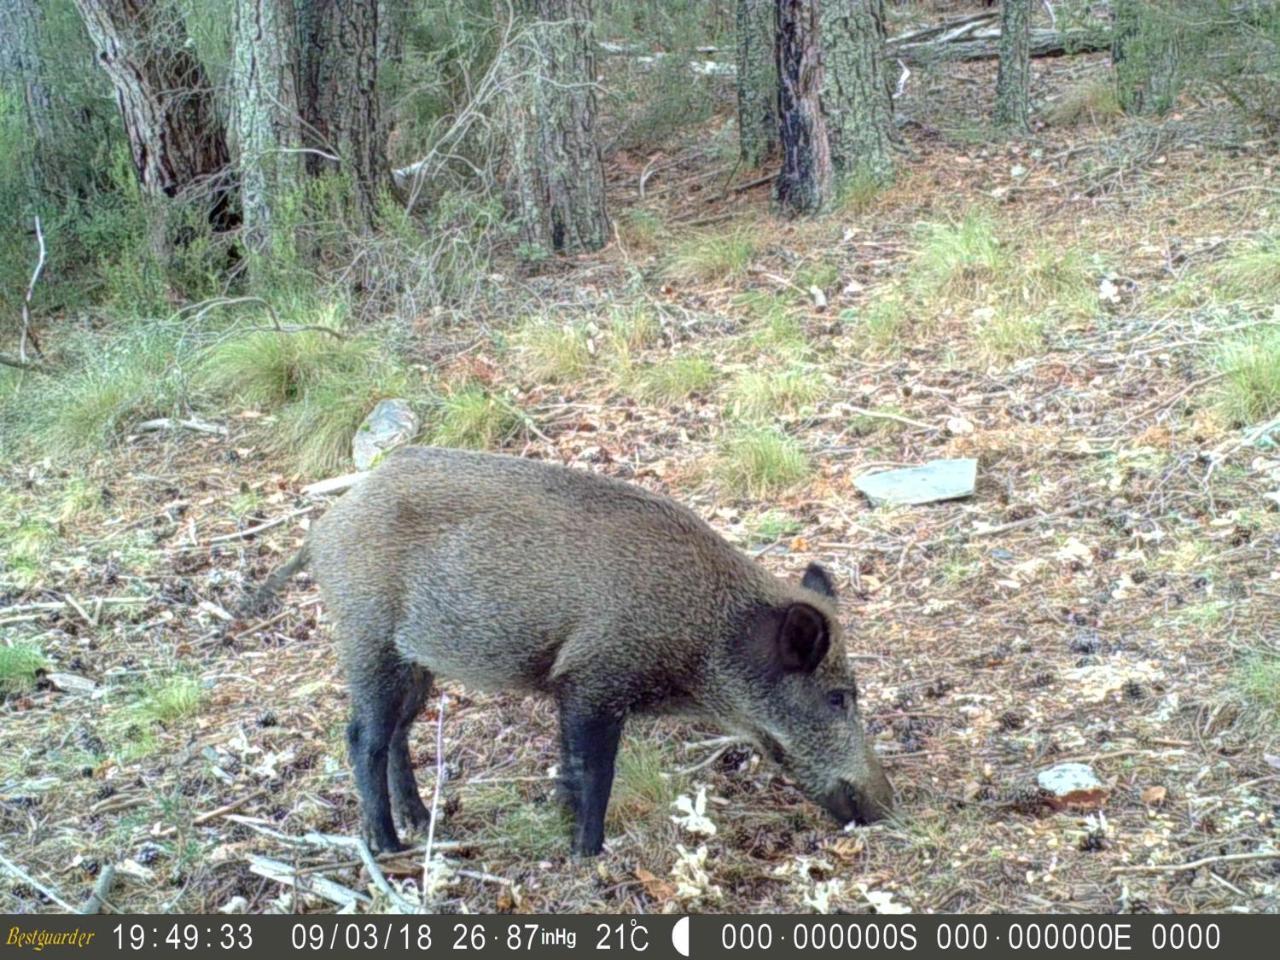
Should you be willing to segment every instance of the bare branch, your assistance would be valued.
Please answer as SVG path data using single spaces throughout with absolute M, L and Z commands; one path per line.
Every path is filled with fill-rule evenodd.
M 28 360 L 26 350 L 27 339 L 31 340 L 33 348 L 38 355 L 43 355 L 38 340 L 30 327 L 30 305 L 36 285 L 46 262 L 46 248 L 39 216 L 35 216 L 35 227 L 39 253 L 38 261 L 27 286 L 22 308 L 22 324 L 19 345 L 19 359 L 22 364 L 27 364 Z

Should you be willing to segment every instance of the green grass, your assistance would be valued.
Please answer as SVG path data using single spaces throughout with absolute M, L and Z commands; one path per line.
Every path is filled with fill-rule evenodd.
M 799 521 L 785 513 L 777 510 L 767 510 L 749 519 L 746 525 L 749 539 L 755 543 L 772 543 L 784 538 L 798 534 L 803 527 Z
M 9 522 L 0 519 L 0 573 L 4 582 L 23 590 L 28 589 L 38 582 L 45 573 L 48 559 L 53 549 L 61 540 L 57 530 L 53 525 L 42 518 L 28 515 L 19 515 L 15 521 Z
M 785 492 L 799 485 L 809 477 L 812 467 L 804 451 L 794 439 L 774 428 L 746 427 L 737 430 L 725 439 L 714 471 L 717 479 L 732 494 L 757 498 L 763 498 Z
M 753 351 L 765 353 L 770 356 L 800 360 L 809 353 L 811 347 L 801 318 L 786 302 L 774 297 L 762 296 L 743 301 L 752 304 L 749 308 L 758 318 L 745 342 Z
M 136 715 L 142 719 L 164 725 L 169 725 L 190 718 L 199 712 L 205 704 L 206 693 L 198 679 L 183 675 L 176 675 L 148 684 L 143 690 L 141 698 L 135 706 Z
M 472 384 L 442 398 L 432 440 L 433 445 L 471 449 L 495 449 L 515 435 L 524 423 L 524 418 L 519 410 L 507 397 Z
M 654 363 L 637 371 L 630 382 L 630 390 L 636 397 L 649 402 L 671 404 L 681 402 L 696 394 L 705 392 L 713 386 L 719 377 L 716 367 L 707 359 L 694 355 L 682 355 Z
M 352 438 L 363 419 L 381 399 L 411 396 L 415 390 L 409 372 L 370 335 L 340 339 L 314 330 L 290 335 L 261 330 L 226 341 L 211 350 L 203 360 L 196 380 L 204 389 L 225 403 L 241 404 L 277 413 L 277 421 L 271 428 L 265 445 L 292 460 L 304 474 L 315 475 L 340 471 L 349 465 Z
M 580 324 L 560 324 L 543 318 L 531 318 L 515 331 L 512 338 L 521 372 L 533 382 L 550 384 L 571 382 L 585 376 L 593 362 L 587 328 Z
M 657 314 L 645 305 L 637 305 L 629 308 L 615 311 L 612 315 L 608 326 L 607 341 L 609 348 L 616 352 L 634 353 L 657 346 L 662 340 L 662 326 Z
M 997 280 L 1009 267 L 1009 257 L 999 239 L 993 219 L 985 212 L 972 212 L 959 222 L 926 224 L 919 230 L 920 248 L 912 267 L 912 280 L 917 290 L 925 295 L 975 296 L 981 286 Z
M 900 352 L 904 345 L 904 337 L 910 325 L 910 320 L 907 303 L 899 296 L 889 295 L 880 298 L 860 309 L 848 309 L 841 312 L 840 318 L 859 353 L 871 356 L 893 356 Z
M 86 334 L 71 338 L 68 368 L 56 377 L 31 381 L 26 399 L 28 413 L 17 426 L 42 452 L 67 457 L 102 449 L 122 437 L 136 422 L 172 414 L 186 404 L 186 384 L 179 365 L 183 356 L 177 331 L 158 323 L 150 328 L 142 323 L 95 335 Z
M 526 797 L 517 784 L 481 784 L 468 788 L 463 795 L 463 810 L 467 816 L 479 818 L 478 833 L 494 846 L 499 846 L 513 854 L 535 860 L 567 852 L 571 827 L 569 816 L 560 804 L 550 798 L 538 803 Z
M 1272 329 L 1239 338 L 1224 345 L 1217 353 L 1216 366 L 1224 378 L 1218 391 L 1218 402 L 1224 414 L 1238 427 L 1262 421 L 1280 412 L 1280 331 Z
M 747 420 L 763 420 L 782 414 L 798 414 L 809 410 L 829 393 L 829 384 L 818 370 L 803 365 L 795 365 L 782 370 L 760 370 L 744 371 L 735 377 L 728 390 L 729 409 L 736 418 Z
M 627 826 L 648 820 L 665 820 L 678 791 L 670 765 L 659 745 L 651 740 L 636 738 L 627 738 L 619 750 L 614 784 L 608 811 L 608 819 L 616 826 Z
M 688 237 L 678 243 L 667 265 L 665 273 L 669 279 L 686 282 L 710 283 L 735 279 L 745 274 L 757 251 L 758 241 L 752 229 L 746 227 L 726 232 L 701 232 Z
M 649 251 L 656 250 L 669 235 L 664 223 L 659 215 L 652 211 L 641 209 L 631 209 L 620 213 L 616 218 L 616 222 L 623 246 L 630 252 Z
M 1221 296 L 1254 302 L 1265 302 L 1273 304 L 1280 300 L 1280 232 L 1246 242 L 1210 270 L 1217 284 L 1217 291 Z
M 978 322 L 977 339 L 981 353 L 990 361 L 998 363 L 1010 363 L 1043 353 L 1045 348 L 1045 337 L 1044 322 L 1040 317 L 1011 312 L 997 311 L 991 316 Z
M 1064 249 L 1049 242 L 1040 241 L 1018 252 L 1016 258 L 1021 267 L 1017 274 L 1014 300 L 1028 309 L 1065 319 L 1078 319 L 1092 317 L 1098 311 L 1097 270 L 1092 270 L 1081 252 L 1073 247 Z
M 69 480 L 59 496 L 57 515 L 58 522 L 67 523 L 86 515 L 98 514 L 102 507 L 102 494 L 101 487 L 90 480 L 82 477 L 74 477 Z
M 1275 725 L 1280 726 L 1280 657 L 1272 653 L 1257 652 L 1248 656 L 1232 671 L 1232 684 L 1244 700 L 1266 717 Z
M 835 211 L 847 215 L 861 215 L 870 211 L 888 186 L 883 179 L 868 171 L 858 171 L 845 178 L 838 186 L 835 205 Z
M 33 688 L 36 680 L 36 671 L 47 668 L 47 662 L 41 650 L 34 645 L 26 643 L 17 643 L 10 646 L 0 646 L 0 695 L 21 694 Z
M 1045 110 L 1045 117 L 1052 126 L 1067 126 L 1087 122 L 1097 125 L 1120 117 L 1123 113 L 1114 83 L 1110 77 L 1096 77 L 1071 86 Z

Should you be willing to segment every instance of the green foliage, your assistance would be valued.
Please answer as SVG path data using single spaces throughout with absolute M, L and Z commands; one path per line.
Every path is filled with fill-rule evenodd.
M 805 453 L 795 440 L 779 430 L 769 427 L 745 427 L 737 430 L 724 440 L 720 457 L 715 470 L 717 477 L 727 490 L 734 494 L 756 498 L 762 498 L 782 493 L 802 483 L 810 474 L 811 466 Z
M 839 316 L 859 352 L 867 355 L 884 356 L 896 355 L 903 346 L 903 336 L 909 324 L 908 305 L 900 296 L 891 294 L 873 301 L 864 308 L 843 310 Z
M 883 177 L 870 170 L 859 170 L 845 177 L 838 186 L 835 207 L 839 213 L 847 215 L 862 215 L 874 208 L 876 202 L 888 187 Z
M 1045 112 L 1046 119 L 1054 126 L 1069 126 L 1087 122 L 1098 126 L 1119 116 L 1122 112 L 1115 84 L 1099 78 L 1091 78 L 1070 86 L 1055 100 L 1048 107 Z
M 631 383 L 631 391 L 638 397 L 646 401 L 669 404 L 680 402 L 695 394 L 705 392 L 714 385 L 719 376 L 716 366 L 705 358 L 695 355 L 680 355 L 648 366 L 637 372 Z
M 797 520 L 784 512 L 776 510 L 767 510 L 753 517 L 747 524 L 749 536 L 754 543 L 770 543 L 798 534 L 804 526 Z
M 164 725 L 169 725 L 192 717 L 202 709 L 206 700 L 206 693 L 199 680 L 188 675 L 175 675 L 151 683 L 144 687 L 141 697 L 135 708 L 137 715 L 142 719 Z
M 647 820 L 665 821 L 677 793 L 677 787 L 667 770 L 670 765 L 660 746 L 652 740 L 629 736 L 621 746 L 617 759 L 617 771 L 608 809 L 608 819 L 612 826 L 626 827 Z
M 1012 362 L 1042 353 L 1045 345 L 1044 322 L 1040 317 L 1014 311 L 990 311 L 979 323 L 977 339 L 981 350 L 989 359 L 1000 362 Z
M 541 317 L 534 317 L 526 321 L 512 336 L 520 367 L 525 376 L 537 383 L 564 383 L 583 377 L 593 362 L 589 333 L 584 325 L 573 323 L 560 324 Z
M 678 243 L 667 266 L 666 275 L 673 280 L 706 283 L 736 279 L 745 273 L 756 253 L 758 241 L 756 233 L 747 227 L 725 232 L 700 232 L 687 237 Z
M 921 248 L 913 266 L 913 281 L 917 289 L 928 295 L 972 295 L 978 285 L 994 280 L 1008 265 L 1008 256 L 1001 244 L 993 219 L 985 212 L 972 212 L 956 223 L 927 224 L 920 231 Z
M 473 449 L 495 449 L 516 434 L 524 423 L 524 416 L 508 397 L 495 393 L 472 383 L 442 398 L 432 440 L 433 445 Z
M 12 645 L 0 645 L 0 696 L 4 696 L 26 692 L 34 687 L 37 671 L 47 668 L 48 664 L 41 650 L 36 645 L 25 643 L 16 643 Z
M 830 386 L 819 371 L 810 367 L 798 364 L 782 369 L 763 369 L 741 372 L 734 380 L 729 389 L 729 408 L 735 417 L 748 420 L 768 419 L 779 414 L 797 414 L 806 411 L 827 394 Z
M 1264 420 L 1280 412 L 1280 331 L 1270 329 L 1236 339 L 1224 345 L 1218 352 L 1216 360 L 1218 370 L 1225 376 L 1219 392 L 1219 405 L 1235 425 L 1246 425 Z
M 1246 242 L 1236 249 L 1212 270 L 1218 294 L 1226 297 L 1253 302 L 1274 303 L 1280 300 L 1280 232 L 1275 232 Z
M 1280 658 L 1273 653 L 1257 652 L 1246 657 L 1232 672 L 1233 685 L 1243 699 L 1274 724 L 1280 727 Z
M 17 401 L 25 411 L 8 411 L 19 429 L 42 448 L 61 457 L 100 449 L 119 439 L 136 422 L 181 412 L 188 400 L 188 388 L 179 360 L 188 355 L 178 327 L 158 322 L 118 326 L 112 333 L 83 335 L 68 342 L 70 369 L 52 378 L 31 378 L 23 395 Z
M 351 439 L 363 419 L 379 400 L 413 395 L 415 391 L 407 370 L 370 335 L 340 338 L 318 331 L 284 334 L 271 331 L 257 331 L 222 342 L 206 354 L 197 377 L 201 386 L 220 399 L 277 412 L 277 423 L 270 428 L 269 448 L 292 459 L 304 473 L 314 475 L 338 471 L 348 463 Z

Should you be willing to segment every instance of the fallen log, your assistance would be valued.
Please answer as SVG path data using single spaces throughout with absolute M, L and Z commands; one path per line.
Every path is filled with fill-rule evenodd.
M 998 59 L 999 29 L 988 29 L 961 39 L 898 43 L 891 39 L 886 45 L 887 55 L 910 64 Z M 1052 57 L 1110 50 L 1111 46 L 1111 31 L 1075 29 L 1066 31 L 1032 30 L 1030 42 L 1030 54 L 1033 58 Z

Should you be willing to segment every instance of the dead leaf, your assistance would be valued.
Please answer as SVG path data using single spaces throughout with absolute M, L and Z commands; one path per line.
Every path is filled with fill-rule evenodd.
M 652 900 L 665 903 L 675 897 L 676 889 L 674 885 L 658 877 L 648 870 L 642 867 L 636 867 L 635 876 L 642 884 L 647 894 Z
M 1152 806 L 1157 806 L 1163 803 L 1167 795 L 1167 788 L 1159 785 L 1153 785 L 1142 790 L 1141 797 L 1143 803 Z

